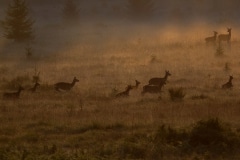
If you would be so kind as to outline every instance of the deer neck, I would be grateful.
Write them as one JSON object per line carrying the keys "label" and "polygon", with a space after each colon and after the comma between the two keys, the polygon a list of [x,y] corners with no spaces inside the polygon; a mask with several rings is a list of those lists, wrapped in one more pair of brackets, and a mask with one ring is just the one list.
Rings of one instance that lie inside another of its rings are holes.
{"label": "deer neck", "polygon": [[164,78],[165,82],[167,80],[168,76],[168,74],[166,74]]}
{"label": "deer neck", "polygon": [[134,87],[138,88],[139,84],[140,83],[136,83],[136,86]]}
{"label": "deer neck", "polygon": [[74,86],[76,82],[74,79],[73,82],[72,81],[71,86]]}

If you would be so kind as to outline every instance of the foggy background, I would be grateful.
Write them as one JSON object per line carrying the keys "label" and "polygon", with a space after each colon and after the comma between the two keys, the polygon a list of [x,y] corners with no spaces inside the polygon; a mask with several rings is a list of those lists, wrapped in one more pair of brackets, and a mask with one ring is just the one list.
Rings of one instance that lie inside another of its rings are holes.
{"label": "foggy background", "polygon": [[[153,22],[165,23],[169,22],[186,23],[198,21],[204,21],[208,23],[219,24],[227,24],[231,23],[238,24],[240,20],[239,16],[240,10],[240,1],[236,0],[174,0],[153,0],[154,6],[154,10],[152,16],[147,20]],[[127,6],[127,0],[75,0],[75,2],[78,6],[80,15],[79,21],[103,19],[108,20],[122,20],[127,19]],[[38,24],[43,22],[50,23],[46,20],[53,22],[58,22],[61,18],[61,14],[64,3],[64,0],[25,0],[29,5],[31,12],[32,16],[35,20],[37,25]],[[0,0],[0,18],[2,19],[4,16],[4,12],[7,8],[7,4],[11,1],[5,0]]]}

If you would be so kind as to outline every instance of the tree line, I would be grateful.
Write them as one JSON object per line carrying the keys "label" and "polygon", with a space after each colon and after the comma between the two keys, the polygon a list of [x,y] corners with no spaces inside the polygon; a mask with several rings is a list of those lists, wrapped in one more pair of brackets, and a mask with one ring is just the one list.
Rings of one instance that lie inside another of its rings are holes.
{"label": "tree line", "polygon": [[[5,17],[1,22],[1,27],[3,28],[4,32],[4,37],[8,39],[14,40],[16,42],[26,42],[30,41],[34,39],[34,34],[33,30],[34,24],[35,23],[34,18],[30,17],[29,12],[30,9],[28,4],[27,4],[25,0],[12,0],[8,5],[5,15]],[[131,18],[138,19],[145,19],[149,17],[154,11],[154,1],[152,0],[127,0],[126,9],[127,9],[127,13]],[[80,16],[79,13],[79,9],[74,0],[65,0],[62,9],[63,16],[62,16],[66,24],[69,24],[74,25],[74,23],[78,21]]]}

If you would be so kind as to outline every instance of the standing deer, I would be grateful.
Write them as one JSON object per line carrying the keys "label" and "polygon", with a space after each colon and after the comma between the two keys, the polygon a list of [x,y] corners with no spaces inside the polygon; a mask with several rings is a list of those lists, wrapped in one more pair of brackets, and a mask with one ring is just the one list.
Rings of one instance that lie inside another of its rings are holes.
{"label": "standing deer", "polygon": [[228,34],[221,34],[218,36],[218,40],[220,44],[222,41],[227,41],[228,45],[230,43],[231,37],[231,28],[227,28],[227,30]]}
{"label": "standing deer", "polygon": [[169,71],[165,71],[165,76],[162,78],[151,78],[149,81],[149,85],[158,85],[156,86],[162,85],[163,87],[164,83],[165,85],[168,77],[168,76],[172,76],[171,75]]}
{"label": "standing deer", "polygon": [[131,89],[132,89],[134,88],[130,85],[129,84],[126,88],[126,90],[117,94],[116,93],[116,98],[121,97],[125,97],[129,96],[129,93]]}
{"label": "standing deer", "polygon": [[79,81],[75,76],[72,82],[72,83],[63,82],[59,82],[55,84],[54,85],[56,91],[58,91],[62,90],[67,91],[71,90],[71,88],[76,84],[74,83],[79,82]]}
{"label": "standing deer", "polygon": [[229,81],[221,86],[223,87],[221,88],[225,89],[229,89],[233,87],[232,82],[233,76],[229,76]]}
{"label": "standing deer", "polygon": [[146,93],[156,93],[154,94],[159,93],[160,93],[162,88],[166,83],[165,81],[164,83],[157,85],[146,85],[143,87],[143,91],[140,93],[143,95]]}
{"label": "standing deer", "polygon": [[18,99],[22,90],[24,90],[24,87],[23,89],[20,85],[19,88],[17,92],[7,92],[3,93],[3,98],[10,99]]}
{"label": "standing deer", "polygon": [[210,43],[215,43],[216,41],[218,32],[214,31],[213,30],[214,34],[214,35],[210,37],[205,38],[205,40],[207,44]]}

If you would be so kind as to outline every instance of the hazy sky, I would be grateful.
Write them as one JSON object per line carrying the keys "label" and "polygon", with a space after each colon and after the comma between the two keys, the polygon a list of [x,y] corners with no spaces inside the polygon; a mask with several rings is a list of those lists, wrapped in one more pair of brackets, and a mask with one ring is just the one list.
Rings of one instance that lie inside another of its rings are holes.
{"label": "hazy sky", "polygon": [[[176,0],[153,0],[154,6],[154,12],[152,18],[158,21],[179,21],[183,22],[188,21],[204,20],[215,23],[220,23],[225,22],[229,23],[233,22],[238,24],[240,20],[239,16],[240,14],[240,0]],[[113,19],[119,19],[126,18],[126,7],[129,0],[74,0],[79,9],[82,20],[90,17],[96,19],[100,17],[112,20]],[[65,0],[26,0],[30,7],[32,13],[35,19],[44,19],[45,16],[52,17],[52,19],[59,19]],[[3,11],[7,8],[7,4],[12,1],[8,0],[0,0],[0,4],[1,14],[0,18],[3,19]]]}

